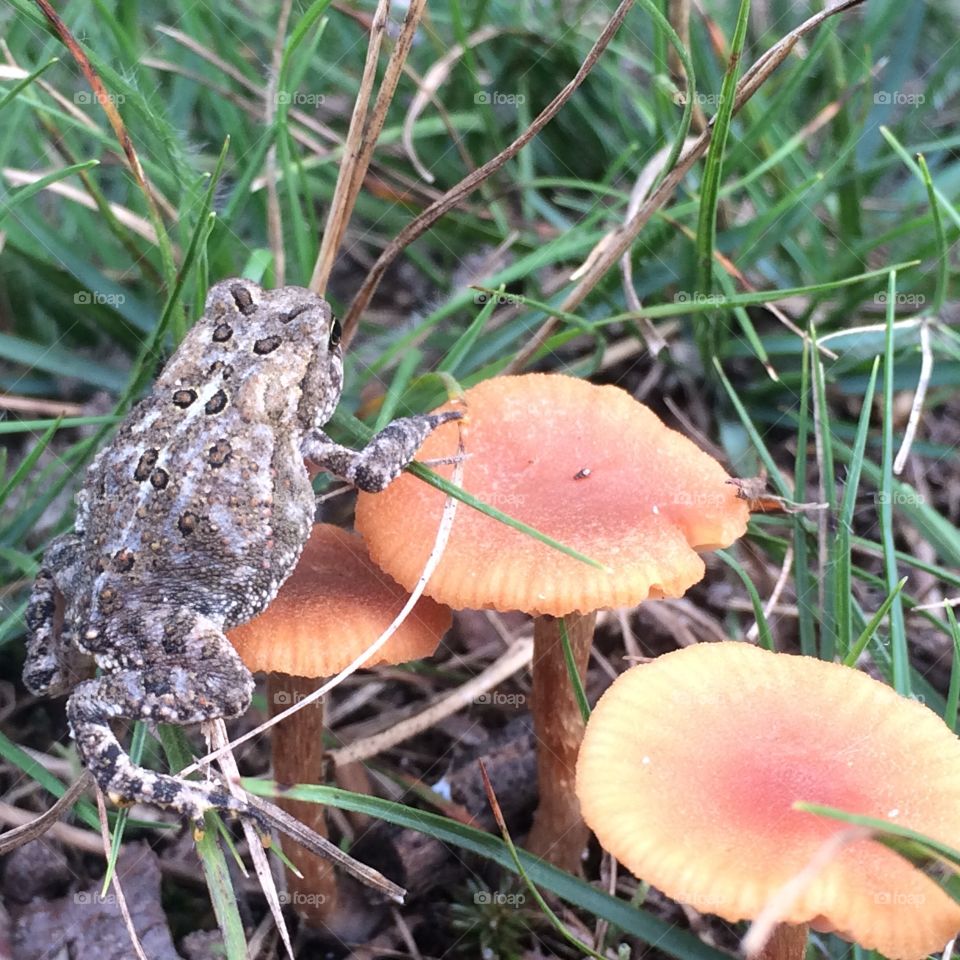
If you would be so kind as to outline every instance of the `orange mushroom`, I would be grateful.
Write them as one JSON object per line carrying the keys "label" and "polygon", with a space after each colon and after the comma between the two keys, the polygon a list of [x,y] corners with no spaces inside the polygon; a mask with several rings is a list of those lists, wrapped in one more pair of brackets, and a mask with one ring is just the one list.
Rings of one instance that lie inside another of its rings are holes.
{"label": "orange mushroom", "polygon": [[[532,706],[538,738],[544,746],[539,755],[540,806],[528,847],[566,869],[576,871],[587,835],[573,795],[574,764],[584,726],[567,675],[556,617],[565,617],[578,672],[584,675],[593,633],[593,612],[604,607],[634,605],[647,599],[679,595],[704,576],[704,562],[696,552],[730,544],[745,531],[748,510],[719,464],[621,389],[556,374],[532,374],[489,379],[466,391],[464,490],[600,563],[598,569],[475,510],[459,509],[446,548],[425,592],[449,606],[519,610],[536,615]],[[443,506],[444,494],[412,477],[403,475],[381,494],[358,496],[356,525],[368,544],[372,560],[410,589],[424,567]],[[422,458],[448,458],[457,454],[458,426],[440,426],[419,451]]]}
{"label": "orange mushroom", "polygon": [[[638,876],[673,898],[732,921],[755,918],[773,895],[808,866],[829,839],[845,829],[844,823],[793,809],[798,801],[818,803],[896,823],[955,846],[960,842],[960,742],[935,713],[854,669],[812,658],[771,653],[745,643],[723,642],[685,648],[624,672],[601,697],[589,721],[578,761],[576,787],[584,817],[604,847]],[[942,947],[960,928],[960,906],[910,863],[874,840],[861,839],[842,845],[781,914],[780,942],[793,942],[793,952],[765,953],[779,958],[802,957],[805,925],[837,934],[897,960],[917,960]]]}
{"label": "orange mushroom", "polygon": [[[408,600],[407,592],[372,563],[360,538],[333,525],[315,525],[296,568],[263,614],[229,632],[228,636],[249,670],[268,672],[268,697],[271,714],[280,712],[314,691],[318,681],[346,667],[385,631]],[[277,725],[273,732],[272,749],[275,780],[285,785],[323,782],[323,701],[316,701]],[[397,631],[365,665],[396,664],[432,655],[452,621],[450,611],[429,598],[422,598]],[[296,909],[308,922],[330,924],[336,908],[336,885],[331,864],[293,847],[287,855],[303,874],[303,880],[289,873],[288,884]],[[327,836],[324,808],[316,803],[280,799],[280,803],[290,813],[322,835]]]}

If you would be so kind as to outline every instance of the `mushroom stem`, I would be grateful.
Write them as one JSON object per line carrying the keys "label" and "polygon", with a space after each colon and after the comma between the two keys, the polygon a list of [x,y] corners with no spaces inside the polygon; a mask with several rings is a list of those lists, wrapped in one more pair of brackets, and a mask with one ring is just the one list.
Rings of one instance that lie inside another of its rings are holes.
{"label": "mushroom stem", "polygon": [[753,956],[752,960],[803,960],[808,937],[808,924],[796,925],[781,923],[776,925],[762,950]]}
{"label": "mushroom stem", "polygon": [[[324,707],[321,699],[299,711],[273,728],[272,753],[274,777],[278,784],[289,786],[300,783],[319,784],[325,781],[323,755]],[[308,852],[297,844],[288,844],[283,852],[302,874],[302,879],[287,869],[287,885],[292,903],[298,915],[310,926],[322,927],[335,912],[337,903],[337,882],[332,863]],[[313,692],[322,681],[274,673],[268,675],[267,688],[270,713],[275,715]],[[284,810],[321,836],[328,837],[324,805],[280,797],[277,802]]]}
{"label": "mushroom stem", "polygon": [[[560,619],[543,615],[535,618],[532,687],[534,729],[538,744],[538,773],[539,803],[527,844],[530,851],[569,873],[580,874],[581,856],[590,832],[582,819],[575,791],[576,760],[586,727],[571,683],[563,648]],[[574,613],[563,618],[577,672],[581,679],[585,677],[596,619],[596,613]]]}

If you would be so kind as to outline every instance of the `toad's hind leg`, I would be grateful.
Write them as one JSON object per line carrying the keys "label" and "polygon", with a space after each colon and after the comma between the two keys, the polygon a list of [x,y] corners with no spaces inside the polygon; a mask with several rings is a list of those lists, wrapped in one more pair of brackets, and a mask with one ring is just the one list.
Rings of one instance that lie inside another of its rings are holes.
{"label": "toad's hind leg", "polygon": [[118,719],[135,719],[180,725],[236,716],[247,710],[252,693],[254,680],[218,626],[198,615],[186,641],[184,655],[173,662],[152,662],[140,669],[120,668],[78,685],[67,703],[67,715],[80,756],[108,797],[116,803],[142,802],[173,810],[193,821],[197,830],[202,827],[203,814],[209,810],[240,814],[259,820],[257,812],[222,786],[211,781],[195,781],[159,773],[135,765],[122,748],[111,728],[111,722]]}

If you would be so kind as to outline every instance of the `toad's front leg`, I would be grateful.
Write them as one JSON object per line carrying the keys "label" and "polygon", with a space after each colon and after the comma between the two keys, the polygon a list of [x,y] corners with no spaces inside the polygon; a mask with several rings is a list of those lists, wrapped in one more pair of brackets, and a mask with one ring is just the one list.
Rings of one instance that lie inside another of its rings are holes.
{"label": "toad's front leg", "polygon": [[140,669],[117,669],[78,685],[67,702],[67,715],[80,756],[108,797],[115,803],[144,802],[173,810],[193,821],[197,830],[202,829],[203,815],[209,810],[245,815],[259,821],[259,815],[241,799],[232,795],[225,787],[211,781],[195,781],[159,773],[135,765],[110,729],[112,720],[133,719],[181,725],[240,715],[248,708],[254,685],[252,676],[216,624],[197,614],[195,618],[184,646],[184,655],[173,662],[153,662]]}
{"label": "toad's front leg", "polygon": [[463,414],[457,410],[437,414],[421,415],[394,420],[372,438],[362,450],[356,451],[331,441],[322,431],[317,430],[305,439],[302,449],[303,455],[318,465],[347,480],[363,491],[374,493],[382,491],[394,480],[411,461],[429,434],[441,424],[462,418]]}
{"label": "toad's front leg", "polygon": [[23,670],[24,683],[32,693],[45,696],[57,695],[72,687],[79,676],[90,676],[90,658],[83,655],[73,644],[70,624],[61,623],[63,596],[69,593],[79,574],[82,540],[77,534],[68,533],[53,540],[46,551],[29,598],[25,618],[28,634],[26,659]]}

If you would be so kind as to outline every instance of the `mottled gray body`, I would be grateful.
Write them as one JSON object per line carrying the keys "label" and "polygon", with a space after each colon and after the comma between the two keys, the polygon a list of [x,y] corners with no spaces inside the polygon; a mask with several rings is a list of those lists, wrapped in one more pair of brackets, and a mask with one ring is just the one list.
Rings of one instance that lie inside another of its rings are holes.
{"label": "mottled gray body", "polygon": [[207,808],[252,812],[217,784],[184,780],[135,767],[109,728],[113,718],[134,718],[182,724],[241,714],[248,706],[254,682],[222,631],[256,616],[270,601],[294,567],[314,521],[315,504],[305,458],[371,491],[382,490],[409,462],[426,436],[450,415],[413,417],[392,422],[359,453],[333,443],[322,431],[341,395],[343,370],[338,327],[325,300],[300,287],[267,291],[246,280],[227,280],[210,289],[204,313],[161,373],[150,395],[136,407],[92,463],[77,501],[76,530],[50,544],[26,612],[29,635],[24,681],[38,695],[70,689],[78,661],[91,659],[103,673],[74,687],[66,709],[81,758],[115,802],[149,801],[199,820]]}

